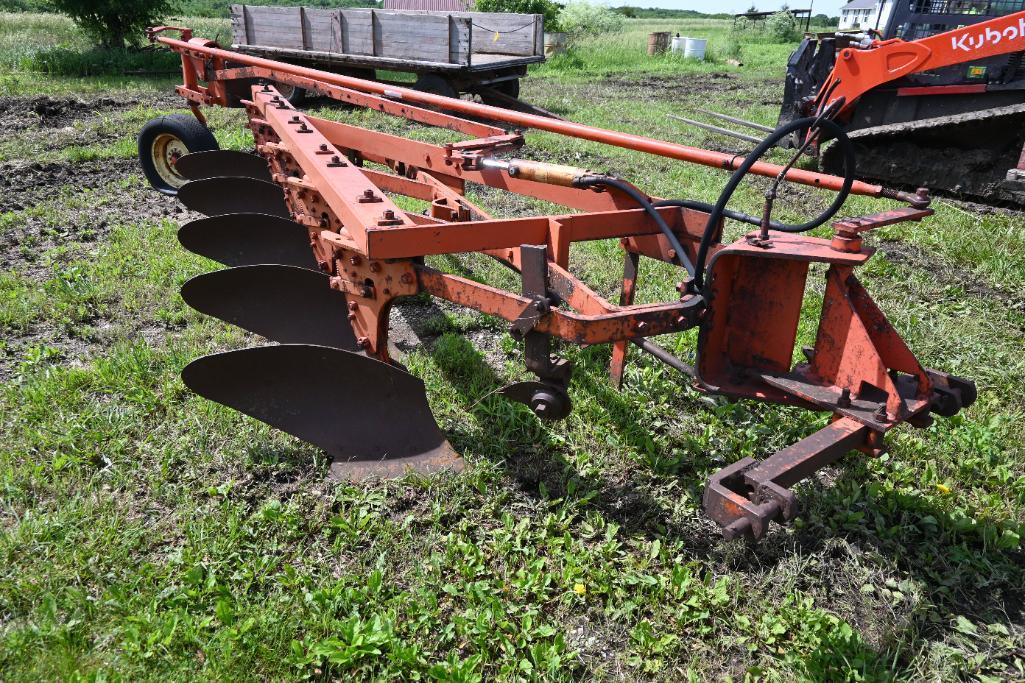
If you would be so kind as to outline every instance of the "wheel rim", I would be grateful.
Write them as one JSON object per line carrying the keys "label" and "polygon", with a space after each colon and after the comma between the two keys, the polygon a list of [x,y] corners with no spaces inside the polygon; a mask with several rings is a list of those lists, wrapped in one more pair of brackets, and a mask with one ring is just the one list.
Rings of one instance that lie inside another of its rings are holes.
{"label": "wheel rim", "polygon": [[175,165],[178,159],[190,152],[183,141],[174,135],[167,133],[162,133],[155,137],[152,145],[151,154],[154,167],[160,178],[171,187],[179,188],[188,180],[176,171]]}

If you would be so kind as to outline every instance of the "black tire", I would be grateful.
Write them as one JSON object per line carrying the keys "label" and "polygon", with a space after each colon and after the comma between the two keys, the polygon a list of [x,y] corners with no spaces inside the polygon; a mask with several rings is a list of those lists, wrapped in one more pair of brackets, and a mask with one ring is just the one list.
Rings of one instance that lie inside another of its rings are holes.
{"label": "black tire", "polygon": [[419,75],[413,88],[427,93],[439,95],[452,98],[458,98],[459,94],[449,80],[435,73],[425,73]]}
{"label": "black tire", "polygon": [[137,139],[139,159],[145,176],[153,188],[167,195],[177,195],[178,189],[188,180],[174,169],[175,160],[187,153],[216,150],[220,147],[210,130],[191,115],[174,114],[159,117],[150,121],[142,128]]}
{"label": "black tire", "polygon": [[298,106],[306,100],[307,96],[307,91],[303,88],[282,83],[275,83],[276,89],[280,92],[281,96],[294,106]]}
{"label": "black tire", "polygon": [[511,79],[513,80],[504,81],[492,85],[493,88],[506,95],[515,99],[519,99],[520,89],[520,83],[519,79]]}

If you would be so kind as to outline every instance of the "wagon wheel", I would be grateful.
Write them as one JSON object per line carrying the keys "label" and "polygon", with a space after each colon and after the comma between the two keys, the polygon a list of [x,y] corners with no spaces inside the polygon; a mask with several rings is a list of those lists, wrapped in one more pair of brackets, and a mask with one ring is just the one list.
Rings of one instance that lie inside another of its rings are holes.
{"label": "wagon wheel", "polygon": [[448,79],[433,73],[425,73],[419,75],[413,88],[427,93],[439,95],[452,98],[459,98],[459,93]]}
{"label": "wagon wheel", "polygon": [[304,102],[307,96],[307,92],[304,88],[279,82],[274,84],[281,96],[294,106],[297,106]]}

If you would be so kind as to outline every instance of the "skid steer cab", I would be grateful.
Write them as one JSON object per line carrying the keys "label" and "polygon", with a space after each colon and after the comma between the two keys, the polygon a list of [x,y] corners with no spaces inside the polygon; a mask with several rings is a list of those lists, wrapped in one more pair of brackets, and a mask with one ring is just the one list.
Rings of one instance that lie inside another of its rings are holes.
{"label": "skid steer cab", "polygon": [[[331,476],[348,479],[460,470],[464,463],[430,412],[424,384],[397,364],[388,350],[389,313],[397,299],[432,296],[506,320],[510,334],[523,344],[525,365],[534,378],[501,388],[506,399],[523,404],[540,419],[558,422],[573,411],[573,365],[556,354],[554,343],[611,346],[610,382],[620,385],[630,348],[648,353],[675,369],[697,390],[728,397],[792,405],[833,415],[828,427],[759,463],[745,458],[711,477],[704,508],[729,536],[762,537],[771,522],[793,519],[798,507],[789,486],[850,451],[880,454],[888,431],[904,423],[919,427],[971,404],[976,394],[972,382],[921,366],[856,276],[873,251],[862,243],[864,232],[893,223],[926,219],[931,213],[927,192],[910,193],[793,167],[765,163],[759,157],[792,129],[781,127],[745,158],[289,65],[223,50],[203,40],[167,38],[154,29],[153,38],[182,55],[185,82],[177,91],[194,106],[227,105],[228,80],[253,80],[244,104],[255,153],[191,148],[167,164],[185,181],[177,185],[177,199],[204,217],[182,226],[178,236],[183,247],[226,266],[186,282],[181,295],[191,307],[264,337],[271,344],[199,357],[183,370],[184,383],[200,395],[243,412],[321,448],[332,457]],[[654,197],[623,178],[582,168],[519,159],[528,128],[733,171],[717,203]],[[298,111],[272,83],[283,82],[366,108],[462,134],[459,140],[438,144],[316,117]],[[785,224],[773,218],[774,189],[759,217],[727,208],[731,195],[749,174],[831,190],[833,205],[804,224]],[[581,241],[616,240],[623,251],[624,277],[618,302],[606,299],[570,270],[571,250]],[[519,274],[520,286],[511,291],[426,265],[425,256],[473,253],[488,254]],[[498,218],[466,196],[467,182],[567,207],[553,214]],[[793,363],[810,265],[825,266],[825,285],[816,339]],[[670,263],[679,275],[677,295],[663,302],[634,300],[642,261]],[[897,201],[905,205],[862,218],[834,219],[851,193]],[[694,366],[665,350],[653,337],[697,329]],[[729,245],[721,241],[726,220],[751,225],[751,232]],[[832,239],[810,237],[805,232],[833,221]],[[429,206],[425,212],[404,210],[400,196]],[[144,165],[152,147],[139,138]]]}

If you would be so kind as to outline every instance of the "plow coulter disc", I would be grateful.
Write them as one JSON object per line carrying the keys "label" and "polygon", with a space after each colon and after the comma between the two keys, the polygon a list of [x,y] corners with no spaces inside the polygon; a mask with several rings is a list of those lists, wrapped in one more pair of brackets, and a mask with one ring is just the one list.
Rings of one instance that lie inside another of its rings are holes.
{"label": "plow coulter disc", "polygon": [[181,292],[184,301],[197,311],[215,317],[279,343],[315,344],[342,349],[357,350],[356,341],[349,323],[345,295],[329,287],[329,277],[325,274],[292,266],[278,265],[252,265],[211,272],[192,278],[183,285]]}
{"label": "plow coulter disc", "polygon": [[181,375],[189,389],[208,399],[230,407],[321,448],[332,456],[331,477],[341,479],[360,479],[371,476],[392,477],[401,475],[409,468],[424,473],[442,470],[460,471],[464,463],[439,430],[427,403],[424,384],[417,378],[397,368],[359,354],[331,348],[309,345],[280,345],[245,349],[206,356],[187,365]]}
{"label": "plow coulter disc", "polygon": [[274,183],[247,177],[216,177],[190,181],[179,188],[177,198],[189,209],[211,216],[235,213],[254,212],[289,218],[290,214],[285,203],[283,190]]}
{"label": "plow coulter disc", "polygon": [[178,233],[179,242],[189,251],[216,261],[230,267],[263,264],[280,264],[304,268],[320,272],[310,247],[308,230],[292,220],[264,214],[249,213],[214,216],[196,220],[182,226]]}
{"label": "plow coulter disc", "polygon": [[179,174],[190,180],[196,180],[217,177],[247,177],[271,182],[271,175],[265,160],[258,155],[232,150],[211,150],[213,151],[194,152],[183,156],[176,161],[175,167]]}

